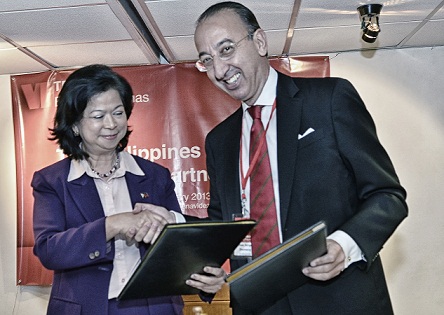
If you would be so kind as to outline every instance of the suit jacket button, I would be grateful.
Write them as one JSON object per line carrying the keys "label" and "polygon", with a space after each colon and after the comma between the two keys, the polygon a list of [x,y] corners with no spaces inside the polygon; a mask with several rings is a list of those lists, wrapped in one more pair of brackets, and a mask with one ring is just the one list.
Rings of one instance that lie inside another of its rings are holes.
{"label": "suit jacket button", "polygon": [[96,258],[95,254],[94,253],[90,253],[89,256],[90,259],[92,260]]}
{"label": "suit jacket button", "polygon": [[100,255],[100,251],[96,250],[94,253],[95,258],[99,257]]}

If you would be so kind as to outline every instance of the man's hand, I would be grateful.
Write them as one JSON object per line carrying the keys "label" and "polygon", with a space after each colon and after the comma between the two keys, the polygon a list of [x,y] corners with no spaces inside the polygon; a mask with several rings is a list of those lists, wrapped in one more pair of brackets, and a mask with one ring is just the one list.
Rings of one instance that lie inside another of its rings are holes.
{"label": "man's hand", "polygon": [[306,276],[316,280],[325,281],[329,280],[337,276],[343,271],[345,262],[345,254],[341,246],[336,242],[327,238],[327,253],[322,256],[317,258],[310,262],[309,267],[304,268],[302,271]]}
{"label": "man's hand", "polygon": [[186,280],[186,284],[207,293],[211,293],[215,294],[220,290],[225,282],[227,276],[225,272],[222,268],[218,268],[206,266],[203,270],[207,275],[197,274],[192,274],[190,279]]}
{"label": "man's hand", "polygon": [[155,241],[166,224],[176,222],[175,215],[163,207],[150,204],[141,203],[137,203],[132,212],[125,212],[113,215],[106,218],[106,229],[107,241],[113,238],[117,235],[121,235],[126,238],[127,245],[135,242],[153,243]]}
{"label": "man's hand", "polygon": [[139,213],[143,211],[148,211],[156,215],[160,216],[169,223],[176,223],[175,216],[170,211],[165,208],[161,206],[157,206],[152,204],[144,203],[136,203],[132,213],[136,214]]}
{"label": "man's hand", "polygon": [[175,216],[169,211],[163,207],[150,204],[142,203],[136,203],[134,208],[132,214],[137,217],[137,224],[129,228],[125,235],[128,242],[129,242],[133,239],[138,242],[153,243],[157,238],[164,227],[168,223],[175,223]]}
{"label": "man's hand", "polygon": [[106,231],[107,241],[119,235],[125,237],[128,244],[132,244],[134,241],[139,242],[143,241],[146,243],[152,242],[159,234],[167,222],[163,217],[152,213],[148,211],[143,211],[138,213],[129,212],[125,212],[112,215],[106,218]]}

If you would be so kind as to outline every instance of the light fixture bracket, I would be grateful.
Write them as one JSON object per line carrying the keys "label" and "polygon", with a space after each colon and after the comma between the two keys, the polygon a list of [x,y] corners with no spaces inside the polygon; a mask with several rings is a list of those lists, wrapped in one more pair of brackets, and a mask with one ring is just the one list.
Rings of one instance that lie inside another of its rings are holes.
{"label": "light fixture bracket", "polygon": [[361,28],[363,31],[362,40],[366,42],[371,43],[375,42],[378,35],[380,31],[379,22],[379,15],[383,6],[382,4],[367,4],[356,8],[360,15],[361,21]]}

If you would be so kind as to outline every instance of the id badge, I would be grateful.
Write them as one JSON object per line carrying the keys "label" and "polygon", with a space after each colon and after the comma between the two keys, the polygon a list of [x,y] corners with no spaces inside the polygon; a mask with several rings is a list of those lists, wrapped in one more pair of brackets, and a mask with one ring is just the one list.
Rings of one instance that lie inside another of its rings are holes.
{"label": "id badge", "polygon": [[[252,256],[252,250],[251,235],[247,234],[245,237],[236,248],[233,253],[231,258],[234,259],[242,259],[251,258]],[[241,214],[233,214],[233,220],[236,221],[247,219]]]}

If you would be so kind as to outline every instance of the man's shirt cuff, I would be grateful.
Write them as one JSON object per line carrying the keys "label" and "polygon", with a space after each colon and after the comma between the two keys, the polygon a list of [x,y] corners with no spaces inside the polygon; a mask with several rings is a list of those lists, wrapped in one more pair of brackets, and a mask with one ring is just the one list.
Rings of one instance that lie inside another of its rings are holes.
{"label": "man's shirt cuff", "polygon": [[341,230],[337,230],[326,238],[336,241],[342,248],[344,252],[346,257],[344,263],[344,269],[348,267],[351,264],[358,261],[363,260],[363,255],[362,251],[357,244],[348,234]]}

